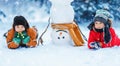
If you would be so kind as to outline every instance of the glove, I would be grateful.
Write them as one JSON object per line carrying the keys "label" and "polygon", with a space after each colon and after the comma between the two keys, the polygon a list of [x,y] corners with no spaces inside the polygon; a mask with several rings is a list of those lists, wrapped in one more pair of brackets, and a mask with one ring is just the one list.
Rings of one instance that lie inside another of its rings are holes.
{"label": "glove", "polygon": [[13,38],[13,42],[17,43],[15,44],[20,44],[21,40],[20,38]]}
{"label": "glove", "polygon": [[30,37],[29,36],[25,37],[23,40],[22,38],[22,43],[25,44],[26,44],[30,41]]}
{"label": "glove", "polygon": [[16,32],[14,36],[13,41],[14,42],[18,44],[20,44],[21,41],[23,45],[24,44],[25,44],[29,42],[30,38],[24,30],[22,33],[20,33]]}
{"label": "glove", "polygon": [[99,42],[94,42],[90,43],[90,46],[91,48],[96,50],[100,48],[101,47]]}

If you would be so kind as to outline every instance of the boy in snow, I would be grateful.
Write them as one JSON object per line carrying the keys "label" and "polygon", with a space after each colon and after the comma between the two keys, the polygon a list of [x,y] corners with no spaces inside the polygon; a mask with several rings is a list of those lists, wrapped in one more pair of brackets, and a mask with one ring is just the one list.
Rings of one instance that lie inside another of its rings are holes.
{"label": "boy in snow", "polygon": [[28,23],[26,19],[22,16],[16,16],[14,19],[13,25],[11,30],[9,32],[8,30],[7,38],[6,39],[8,48],[13,49],[15,49],[19,47],[35,47],[37,43],[36,38],[37,34],[36,30],[33,29],[35,28],[30,28]]}
{"label": "boy in snow", "polygon": [[104,10],[104,13],[103,12],[98,14],[97,13],[96,11],[96,15],[93,21],[88,27],[90,30],[88,41],[88,48],[91,49],[106,48],[107,47],[120,46],[120,40],[116,34],[114,30],[111,26],[111,21],[107,15],[104,15],[106,14]]}

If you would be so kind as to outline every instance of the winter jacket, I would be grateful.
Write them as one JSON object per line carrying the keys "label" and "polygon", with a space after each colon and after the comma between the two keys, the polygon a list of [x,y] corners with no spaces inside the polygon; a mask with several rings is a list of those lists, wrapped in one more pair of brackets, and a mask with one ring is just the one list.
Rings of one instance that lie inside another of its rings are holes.
{"label": "winter jacket", "polygon": [[[30,46],[35,47],[37,43],[36,39],[37,33],[34,29],[35,28],[28,28],[27,30],[27,34],[30,38],[28,43],[27,44],[28,47],[32,47]],[[17,33],[13,30],[15,29],[11,29],[8,33],[6,40],[8,45],[8,49],[10,47],[9,44],[11,41],[14,45],[13,40],[14,36],[15,38],[15,33]],[[11,46],[13,46],[12,43]]]}
{"label": "winter jacket", "polygon": [[120,40],[116,34],[113,28],[110,27],[109,29],[111,37],[111,38],[110,42],[106,44],[104,41],[104,36],[103,38],[104,34],[103,32],[99,33],[101,32],[97,32],[94,30],[90,30],[88,41],[88,48],[91,49],[90,44],[93,42],[99,42],[101,47],[103,48],[116,46],[120,46]]}

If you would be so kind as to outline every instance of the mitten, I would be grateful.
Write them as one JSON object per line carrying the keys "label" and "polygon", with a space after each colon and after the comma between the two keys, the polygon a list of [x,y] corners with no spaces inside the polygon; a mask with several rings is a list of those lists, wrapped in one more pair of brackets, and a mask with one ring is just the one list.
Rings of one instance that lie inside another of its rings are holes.
{"label": "mitten", "polygon": [[30,37],[28,36],[24,38],[23,37],[22,42],[23,44],[27,44],[30,40]]}
{"label": "mitten", "polygon": [[15,44],[20,44],[21,40],[20,38],[13,38],[13,42],[17,43]]}
{"label": "mitten", "polygon": [[20,44],[21,40],[20,35],[18,32],[15,32],[14,37],[12,41],[16,43],[16,44]]}
{"label": "mitten", "polygon": [[94,42],[90,43],[90,46],[91,48],[96,50],[100,48],[101,47],[99,42]]}

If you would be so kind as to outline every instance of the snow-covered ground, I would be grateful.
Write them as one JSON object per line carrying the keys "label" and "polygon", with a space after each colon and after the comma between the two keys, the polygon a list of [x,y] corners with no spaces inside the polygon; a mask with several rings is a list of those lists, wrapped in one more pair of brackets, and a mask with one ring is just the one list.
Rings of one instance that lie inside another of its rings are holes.
{"label": "snow-covered ground", "polygon": [[[19,12],[16,8],[14,11],[10,8],[14,8],[10,5],[12,4],[4,3],[6,4],[4,5],[0,5],[1,9],[7,16],[5,22],[3,18],[3,22],[0,22],[0,66],[120,66],[120,47],[107,48],[103,49],[95,50],[91,50],[87,48],[87,41],[84,46],[79,47],[75,47],[71,45],[65,45],[67,44],[61,45],[54,44],[53,45],[51,36],[52,28],[51,30],[50,26],[48,30],[43,37],[44,43],[44,45],[40,45],[34,48],[27,48],[9,49],[7,47],[6,40],[3,36],[4,33],[12,27],[12,21],[15,15],[19,15],[21,14],[26,17],[26,19],[30,22],[30,26],[35,26],[37,27],[39,32],[39,37],[47,25],[47,21],[49,16],[45,13],[44,14],[44,10],[38,9],[38,5],[34,5],[28,4],[28,6],[23,5],[21,6],[17,5],[16,7],[20,7],[20,8]],[[89,32],[89,31],[87,28],[88,23],[82,23],[84,24],[80,24],[79,26],[84,35],[88,38]],[[113,27],[120,38],[120,23],[118,22],[114,22],[113,25]],[[5,0],[6,1],[10,1],[11,2],[15,0]],[[1,3],[5,4],[1,1],[5,1],[4,0],[1,0],[0,4]],[[19,2],[16,2],[16,4],[19,4]],[[11,6],[9,9],[8,6]],[[26,9],[26,11],[23,10]]]}
{"label": "snow-covered ground", "polygon": [[[0,23],[0,66],[120,66],[120,47],[116,47],[110,48],[101,49],[94,51],[96,50],[89,50],[87,47],[87,43],[86,41],[85,46],[80,47],[76,47],[69,45],[63,45],[59,46],[55,44],[54,44],[50,41],[52,40],[50,36],[51,36],[51,30],[50,26],[47,32],[43,37],[44,41],[44,45],[37,46],[36,48],[21,48],[13,50],[12,49],[8,49],[6,44],[5,39],[3,36],[3,33],[7,31],[11,26],[12,28],[12,23]],[[39,32],[39,36],[45,28],[47,24],[48,23],[41,22],[43,23],[30,23],[31,26],[35,25],[38,28]],[[87,25],[89,24],[83,24],[79,26],[86,37],[88,37],[89,31],[87,28]],[[120,33],[119,35],[120,28],[118,26],[120,25],[119,23],[115,23],[115,26],[113,26],[120,37]]]}

